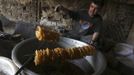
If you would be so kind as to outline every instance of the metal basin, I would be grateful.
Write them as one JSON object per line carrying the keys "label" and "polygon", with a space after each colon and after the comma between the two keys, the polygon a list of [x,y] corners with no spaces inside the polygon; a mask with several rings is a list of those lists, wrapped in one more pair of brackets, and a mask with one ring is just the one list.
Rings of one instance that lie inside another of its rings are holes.
{"label": "metal basin", "polygon": [[[36,49],[43,48],[51,48],[60,47],[58,46],[66,48],[77,47],[81,47],[86,45],[88,44],[72,39],[63,37],[62,36],[57,44],[53,44],[49,42],[46,41],[42,43],[38,42],[35,38],[31,38],[23,41],[18,44],[13,48],[12,55],[12,59],[15,64],[20,68],[22,65],[27,59],[28,58],[27,55],[33,54]],[[79,72],[80,75],[95,74],[94,70],[95,71],[94,65],[90,64],[90,59],[87,59],[87,57],[83,57],[85,58],[83,58],[72,60],[67,61],[67,66],[69,66],[71,67],[67,67],[66,66],[67,70],[71,70],[71,68],[72,68]],[[31,66],[29,68],[29,66],[24,69],[24,73],[25,71],[27,75],[44,75],[46,74],[42,74],[35,72],[37,71],[30,68],[34,66],[33,65]],[[62,66],[59,64],[55,64],[52,66],[57,65]],[[92,57],[93,56],[88,56],[88,57]],[[43,69],[44,71],[47,69]],[[101,68],[100,68],[100,69],[104,70]],[[102,59],[104,58],[99,58]],[[33,64],[32,62],[31,64]],[[48,65],[47,63],[46,65]],[[101,63],[100,65],[102,65]],[[105,67],[104,65],[103,67]],[[51,75],[50,73],[49,75]],[[91,60],[92,62],[92,59]],[[69,65],[68,64],[69,62]]]}

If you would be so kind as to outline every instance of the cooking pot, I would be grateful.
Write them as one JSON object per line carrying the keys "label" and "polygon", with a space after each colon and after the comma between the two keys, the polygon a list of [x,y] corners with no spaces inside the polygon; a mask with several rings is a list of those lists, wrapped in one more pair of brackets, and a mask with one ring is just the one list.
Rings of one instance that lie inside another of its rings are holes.
{"label": "cooking pot", "polygon": [[[33,38],[27,39],[21,42],[14,47],[12,53],[12,58],[13,62],[17,65],[15,66],[18,66],[19,69],[28,58],[28,56],[33,55],[35,50],[37,49],[48,48],[52,48],[61,47],[66,48],[79,47],[86,46],[87,44],[83,42],[76,40],[64,37],[60,37],[60,39],[57,43],[53,43],[48,41],[43,42],[39,42],[36,38]],[[102,59],[102,63],[100,64],[99,62],[98,65],[99,63],[101,67],[100,66],[99,70],[97,70],[98,69],[93,66],[97,64],[91,64],[93,63],[89,61],[91,60],[92,62],[92,58],[91,57],[93,56],[88,56],[78,59],[73,60],[69,60],[67,61],[67,66],[65,68],[68,68],[65,70],[70,70],[70,72],[72,67],[74,71],[75,69],[78,73],[79,71],[79,74],[83,75],[96,74],[95,71],[95,70],[99,71],[100,69],[101,71],[100,73],[102,73],[104,69],[105,65],[106,64],[104,59],[101,53],[99,51],[99,56],[100,58],[98,59]],[[31,67],[34,67],[33,66],[33,65],[31,66],[31,64],[29,68],[29,66],[25,67],[23,71],[28,75],[52,75],[50,74],[41,74],[35,71],[38,69],[33,70]],[[45,70],[47,71],[50,67],[54,68],[51,65],[45,64],[49,66],[46,66],[48,67],[44,66],[48,69],[43,69],[45,72]],[[54,64],[57,65],[62,66],[59,64]],[[33,63],[33,62],[31,63],[32,65]],[[68,65],[68,62],[70,64]],[[69,66],[70,66],[71,67],[67,67]],[[99,75],[99,72],[98,74]]]}

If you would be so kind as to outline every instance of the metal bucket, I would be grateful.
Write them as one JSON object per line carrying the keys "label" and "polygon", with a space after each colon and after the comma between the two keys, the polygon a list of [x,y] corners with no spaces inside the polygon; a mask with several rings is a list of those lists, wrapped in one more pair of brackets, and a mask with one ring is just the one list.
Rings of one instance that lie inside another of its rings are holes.
{"label": "metal bucket", "polygon": [[[18,44],[13,48],[12,55],[12,59],[16,65],[20,68],[22,65],[27,59],[27,57],[25,55],[33,54],[36,49],[41,48],[53,48],[61,46],[62,47],[66,48],[77,47],[81,47],[86,45],[88,44],[72,39],[63,37],[62,36],[57,44],[53,44],[49,42],[45,41],[45,43],[43,43],[37,42],[39,41],[34,38],[31,38],[23,41]],[[99,69],[99,70],[96,69],[94,65],[96,65],[95,63],[93,66],[93,64],[90,63],[90,59],[92,62],[92,59],[88,58],[93,56],[86,56],[88,57],[73,60],[69,60],[68,62],[70,67],[71,64],[71,68],[70,69],[73,68],[80,72],[81,75],[93,74],[94,75],[96,74],[97,75],[99,75],[99,73],[97,74],[93,71],[96,70],[96,71],[100,71],[100,70],[103,71],[105,66],[106,65],[102,65],[106,63],[105,62],[104,58],[103,58],[101,53],[99,51],[99,56],[96,57],[102,56],[99,58],[101,61],[101,58],[103,63],[100,64],[101,63],[97,63],[99,64],[102,66]],[[28,67],[27,66],[24,70],[24,72],[25,72],[29,75],[42,75],[38,73],[37,73],[33,70],[32,70]],[[76,68],[77,66],[77,70]],[[69,68],[67,69],[69,70]],[[99,72],[101,73],[103,72]]]}

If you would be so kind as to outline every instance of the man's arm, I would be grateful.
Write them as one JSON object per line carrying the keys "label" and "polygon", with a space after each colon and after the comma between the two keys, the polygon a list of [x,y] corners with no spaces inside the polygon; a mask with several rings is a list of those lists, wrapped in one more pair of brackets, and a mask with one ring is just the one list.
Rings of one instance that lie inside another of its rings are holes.
{"label": "man's arm", "polygon": [[61,10],[65,12],[66,12],[66,15],[67,13],[70,17],[71,18],[74,20],[79,20],[80,17],[78,16],[80,16],[78,12],[76,11],[71,10],[62,6],[63,5],[57,5],[55,9],[55,11],[60,11]]}
{"label": "man's arm", "polygon": [[99,33],[100,32],[94,32],[92,38],[93,43],[94,42],[98,39]]}
{"label": "man's arm", "polygon": [[94,20],[94,23],[95,27],[94,32],[92,36],[92,41],[93,43],[97,41],[99,38],[99,36],[101,32],[102,24],[102,20],[101,16],[98,15]]}

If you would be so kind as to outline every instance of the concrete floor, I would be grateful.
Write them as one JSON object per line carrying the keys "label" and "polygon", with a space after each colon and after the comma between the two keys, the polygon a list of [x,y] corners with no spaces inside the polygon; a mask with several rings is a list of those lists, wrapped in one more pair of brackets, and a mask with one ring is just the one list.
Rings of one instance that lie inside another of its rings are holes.
{"label": "concrete floor", "polygon": [[105,70],[102,74],[103,75],[134,75],[134,68],[131,68],[127,66],[122,63],[116,58],[115,53],[114,55],[112,51],[110,52],[104,53],[104,55],[107,61],[107,66]]}
{"label": "concrete floor", "polygon": [[105,70],[102,74],[103,75],[134,75],[134,67],[133,69],[128,67],[121,63],[117,61],[113,61],[115,62],[109,63],[108,64]]}

